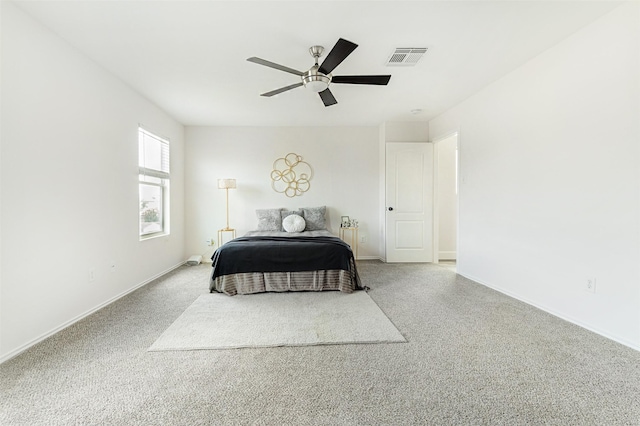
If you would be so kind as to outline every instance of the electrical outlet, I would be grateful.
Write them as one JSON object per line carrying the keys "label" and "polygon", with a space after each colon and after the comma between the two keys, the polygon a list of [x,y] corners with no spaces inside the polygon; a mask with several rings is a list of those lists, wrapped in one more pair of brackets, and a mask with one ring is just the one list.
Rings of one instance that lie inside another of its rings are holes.
{"label": "electrical outlet", "polygon": [[585,282],[585,290],[589,292],[594,293],[596,292],[596,279],[594,278],[587,278]]}
{"label": "electrical outlet", "polygon": [[110,264],[110,270],[112,273],[115,272],[116,268],[116,264],[115,261],[111,261]]}
{"label": "electrical outlet", "polygon": [[95,271],[94,269],[90,269],[89,271],[88,278],[89,282],[93,282],[95,279]]}
{"label": "electrical outlet", "polygon": [[214,244],[214,239],[210,239],[206,240],[207,247],[208,246],[213,246]]}
{"label": "electrical outlet", "polygon": [[365,235],[361,235],[360,238],[360,243],[366,243],[367,241],[367,236]]}

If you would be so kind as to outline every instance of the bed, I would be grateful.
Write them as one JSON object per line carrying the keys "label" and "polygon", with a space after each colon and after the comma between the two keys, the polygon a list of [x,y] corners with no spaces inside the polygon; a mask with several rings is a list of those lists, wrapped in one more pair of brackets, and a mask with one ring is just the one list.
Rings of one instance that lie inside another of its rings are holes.
{"label": "bed", "polygon": [[281,230],[282,222],[277,222],[269,226],[270,230],[264,230],[265,226],[259,226],[258,231],[251,231],[241,237],[233,239],[217,249],[212,256],[212,270],[209,287],[210,292],[220,292],[229,295],[269,292],[336,290],[349,293],[363,288],[361,284],[352,250],[349,245],[325,229],[313,229],[313,223],[307,224],[303,231],[293,232]]}

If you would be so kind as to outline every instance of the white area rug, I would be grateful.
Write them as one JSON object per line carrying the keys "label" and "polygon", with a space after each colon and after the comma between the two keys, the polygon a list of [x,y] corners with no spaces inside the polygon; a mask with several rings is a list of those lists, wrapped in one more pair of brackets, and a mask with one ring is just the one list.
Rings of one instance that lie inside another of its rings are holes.
{"label": "white area rug", "polygon": [[243,348],[250,347],[300,346],[311,345],[359,343],[405,342],[404,338],[371,298],[363,290],[349,294],[332,292],[269,293],[229,296],[217,293],[202,295],[168,328],[148,350],[154,351]]}

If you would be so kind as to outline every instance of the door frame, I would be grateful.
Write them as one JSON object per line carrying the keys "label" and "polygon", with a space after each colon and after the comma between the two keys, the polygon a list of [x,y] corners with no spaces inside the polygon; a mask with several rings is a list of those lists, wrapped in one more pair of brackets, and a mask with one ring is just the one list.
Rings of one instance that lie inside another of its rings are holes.
{"label": "door frame", "polygon": [[[434,146],[434,161],[433,192],[434,196],[433,203],[433,246],[433,263],[439,263],[439,227],[440,223],[439,212],[439,194],[438,190],[439,162],[439,147],[438,143],[454,136],[456,137],[457,162],[456,167],[456,182],[459,202],[460,178],[460,159],[461,155],[460,142],[460,134],[457,130],[445,134],[431,141]],[[456,204],[456,262],[458,257],[460,233],[459,226],[459,215],[460,205],[458,201]]]}

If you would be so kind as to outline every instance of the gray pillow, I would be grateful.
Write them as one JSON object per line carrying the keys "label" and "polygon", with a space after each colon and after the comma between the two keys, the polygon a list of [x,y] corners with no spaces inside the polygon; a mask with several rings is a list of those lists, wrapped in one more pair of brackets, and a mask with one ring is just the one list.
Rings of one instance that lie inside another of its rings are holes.
{"label": "gray pillow", "polygon": [[[280,214],[281,214],[281,218],[283,222],[287,216],[294,214],[301,216],[302,216],[302,211],[300,210],[292,211],[286,210],[282,210]],[[284,231],[284,227],[283,226],[280,230]]]}
{"label": "gray pillow", "polygon": [[326,206],[320,206],[322,207],[306,208],[302,208],[302,215],[305,220],[306,224],[305,231],[324,230],[326,229],[325,214],[326,210]]}
{"label": "gray pillow", "polygon": [[281,223],[282,221],[280,213],[280,209],[257,209],[256,214],[258,218],[258,231],[281,231],[282,227]]}

